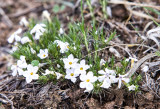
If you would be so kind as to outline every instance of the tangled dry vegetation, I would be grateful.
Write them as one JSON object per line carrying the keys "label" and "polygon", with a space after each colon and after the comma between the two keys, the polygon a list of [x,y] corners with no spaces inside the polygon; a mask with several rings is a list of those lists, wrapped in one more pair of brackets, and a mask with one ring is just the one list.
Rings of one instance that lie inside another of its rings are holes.
{"label": "tangled dry vegetation", "polygon": [[[122,0],[124,1],[118,0],[108,0],[107,5],[107,16],[104,16],[103,6],[99,4],[99,0],[91,0],[91,3],[94,8],[93,13],[90,12],[90,10],[86,4],[84,4],[84,11],[83,9],[85,24],[91,27],[92,15],[94,15],[95,19],[98,23],[97,26],[104,31],[107,38],[115,29],[117,37],[115,38],[108,43],[108,46],[103,49],[98,50],[98,55],[102,57],[103,59],[108,60],[111,55],[115,55],[116,61],[116,66],[120,66],[120,60],[124,57],[128,57],[132,56],[138,59],[138,61],[131,69],[127,71],[130,74],[141,75],[142,79],[139,83],[139,91],[135,93],[133,92],[129,92],[124,88],[118,89],[114,88],[110,88],[102,91],[104,92],[100,94],[87,94],[83,92],[84,90],[79,88],[79,86],[71,82],[66,80],[57,82],[56,84],[50,83],[45,84],[41,84],[36,81],[26,84],[25,78],[17,77],[13,77],[11,73],[13,73],[7,69],[14,61],[13,57],[9,53],[10,47],[7,43],[7,38],[16,30],[20,27],[18,23],[23,16],[29,18],[33,18],[37,20],[41,20],[41,14],[43,10],[48,10],[52,16],[58,16],[62,24],[65,31],[69,30],[68,29],[67,24],[70,22],[81,21],[80,0],[75,1],[73,0],[48,1],[38,0],[2,0],[0,3],[0,68],[0,108],[5,109],[24,109],[55,108],[62,109],[60,108],[73,109],[79,108],[86,109],[84,108],[95,109],[104,109],[123,108],[127,109],[138,108],[151,108],[156,109],[160,108],[160,91],[159,87],[160,83],[160,72],[159,68],[160,63],[159,54],[157,51],[159,51],[159,34],[160,29],[158,28],[160,21],[160,5],[159,7],[160,1],[156,0],[151,2],[150,0],[145,0],[142,2],[138,0]],[[141,68],[142,69],[146,64],[150,69],[146,72],[142,72]],[[109,51],[109,47],[113,47],[118,51],[118,55],[114,52]],[[55,5],[60,7],[64,5],[64,9],[60,9],[57,11],[54,9]],[[27,29],[23,27],[24,30]]]}

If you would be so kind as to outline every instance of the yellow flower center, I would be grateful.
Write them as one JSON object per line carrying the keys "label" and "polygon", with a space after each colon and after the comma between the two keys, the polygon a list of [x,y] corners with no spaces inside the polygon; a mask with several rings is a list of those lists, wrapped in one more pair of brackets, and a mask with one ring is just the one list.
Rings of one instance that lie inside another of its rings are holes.
{"label": "yellow flower center", "polygon": [[30,75],[33,75],[33,72],[31,72]]}
{"label": "yellow flower center", "polygon": [[43,57],[47,56],[45,55],[44,53]]}
{"label": "yellow flower center", "polygon": [[81,67],[80,70],[83,70],[83,67]]}
{"label": "yellow flower center", "polygon": [[59,44],[58,47],[59,48],[60,48]]}
{"label": "yellow flower center", "polygon": [[69,74],[72,76],[74,76],[74,73]]}
{"label": "yellow flower center", "polygon": [[69,48],[69,46],[67,45],[68,50]]}
{"label": "yellow flower center", "polygon": [[86,82],[90,82],[90,79],[87,79]]}
{"label": "yellow flower center", "polygon": [[70,65],[72,65],[72,62],[69,62]]}

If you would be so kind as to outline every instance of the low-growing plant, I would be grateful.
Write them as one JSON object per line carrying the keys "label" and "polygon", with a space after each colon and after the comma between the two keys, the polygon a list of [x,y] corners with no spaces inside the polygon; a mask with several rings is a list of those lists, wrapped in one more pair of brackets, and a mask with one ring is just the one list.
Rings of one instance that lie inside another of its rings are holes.
{"label": "low-growing plant", "polygon": [[[11,66],[12,74],[14,76],[19,75],[25,78],[27,83],[29,83],[33,80],[37,80],[44,84],[50,82],[56,83],[57,82],[66,79],[76,84],[78,83],[80,86],[80,88],[86,88],[85,92],[89,92],[93,91],[95,93],[100,93],[102,89],[108,89],[114,84],[118,83],[118,88],[121,88],[123,82],[130,90],[138,90],[138,85],[137,81],[140,81],[139,76],[137,76],[138,79],[132,79],[125,76],[126,72],[132,67],[135,59],[132,58],[128,60],[124,58],[121,62],[121,67],[115,66],[115,58],[113,55],[110,60],[111,61],[106,61],[98,55],[98,51],[106,47],[111,40],[115,37],[116,33],[117,32],[113,31],[107,41],[104,32],[103,34],[103,29],[101,30],[96,29],[95,25],[91,28],[87,28],[84,23],[84,21],[77,23],[73,23],[68,24],[68,28],[65,32],[57,18],[54,18],[51,22],[48,18],[49,14],[47,16],[48,21],[45,20],[41,22],[36,22],[32,19],[29,23],[27,31],[22,31],[22,29],[18,30],[9,37],[8,42],[14,44],[12,48],[12,54],[17,60],[16,64]],[[131,66],[130,68],[129,64],[131,60]],[[20,37],[19,35],[20,34],[24,37]]]}

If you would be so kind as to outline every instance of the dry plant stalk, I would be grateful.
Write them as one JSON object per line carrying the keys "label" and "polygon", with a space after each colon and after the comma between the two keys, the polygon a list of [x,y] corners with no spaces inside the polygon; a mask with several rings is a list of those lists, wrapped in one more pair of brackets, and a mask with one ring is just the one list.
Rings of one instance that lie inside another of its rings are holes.
{"label": "dry plant stalk", "polygon": [[146,4],[142,4],[133,2],[122,1],[118,0],[112,0],[108,1],[108,3],[117,4],[131,5],[133,5],[143,7],[148,7],[153,8],[159,10],[160,10],[160,6],[150,5]]}
{"label": "dry plant stalk", "polygon": [[133,14],[137,16],[142,17],[144,18],[153,20],[154,19],[156,21],[160,21],[159,19],[153,17],[148,15],[141,12],[133,11],[130,7],[130,5],[133,5],[143,7],[148,7],[153,8],[159,10],[160,10],[160,6],[150,5],[146,4],[142,4],[130,2],[125,1],[111,0],[109,1],[108,2],[108,3],[117,4],[123,4],[130,13],[132,15]]}
{"label": "dry plant stalk", "polygon": [[157,56],[155,53],[151,53],[147,55],[140,59],[131,69],[127,72],[126,77],[131,77],[136,71],[145,61],[149,59]]}

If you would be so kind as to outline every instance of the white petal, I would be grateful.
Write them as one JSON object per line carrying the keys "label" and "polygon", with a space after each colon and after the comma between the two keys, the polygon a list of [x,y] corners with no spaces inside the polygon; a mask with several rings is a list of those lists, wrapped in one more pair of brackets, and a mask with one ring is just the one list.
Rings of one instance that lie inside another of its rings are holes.
{"label": "white petal", "polygon": [[136,88],[136,86],[132,85],[128,87],[129,91],[133,90],[133,92]]}
{"label": "white petal", "polygon": [[17,35],[15,35],[15,39],[17,43],[18,42],[21,41],[21,37]]}
{"label": "white petal", "polygon": [[39,78],[39,75],[38,74],[34,74],[32,77],[32,79],[36,79],[35,80]]}
{"label": "white petal", "polygon": [[131,80],[128,78],[123,78],[121,79],[127,83]]}
{"label": "white petal", "polygon": [[100,74],[105,75],[107,73],[103,71],[105,70],[101,70],[97,72]]}
{"label": "white petal", "polygon": [[34,66],[33,68],[33,72],[36,73],[38,70],[38,66]]}
{"label": "white petal", "polygon": [[93,77],[93,72],[89,71],[87,74],[87,77],[90,77],[88,78]]}
{"label": "white petal", "polygon": [[20,28],[14,33],[16,34],[20,34],[22,31],[22,29]]}
{"label": "white petal", "polygon": [[105,76],[99,76],[98,79],[101,83],[105,78]]}
{"label": "white petal", "polygon": [[12,75],[12,76],[16,76],[17,74],[17,70],[13,70]]}
{"label": "white petal", "polygon": [[8,43],[13,43],[14,39],[14,35],[12,35],[8,38],[7,42],[8,40]]}
{"label": "white petal", "polygon": [[11,70],[13,70],[17,69],[17,65],[12,65],[11,68]]}
{"label": "white petal", "polygon": [[80,88],[85,88],[86,86],[86,82],[81,82],[80,84]]}
{"label": "white petal", "polygon": [[26,78],[26,82],[29,83],[32,81],[32,78]]}
{"label": "white petal", "polygon": [[74,84],[76,82],[76,78],[71,78],[71,80]]}
{"label": "white petal", "polygon": [[71,79],[71,78],[70,74],[68,74],[64,77],[67,79]]}
{"label": "white petal", "polygon": [[59,73],[55,72],[56,76],[57,76],[57,80],[61,78],[63,75]]}
{"label": "white petal", "polygon": [[111,86],[111,81],[109,79],[105,79],[102,85],[100,86],[107,89],[108,88]]}
{"label": "white petal", "polygon": [[28,71],[24,71],[22,75],[25,77],[28,77],[29,75]]}
{"label": "white petal", "polygon": [[89,90],[93,90],[93,84],[89,82],[86,84],[86,89]]}
{"label": "white petal", "polygon": [[80,79],[81,81],[85,81],[87,77],[86,75],[80,75]]}
{"label": "white petal", "polygon": [[18,71],[19,75],[23,75],[23,71],[24,72],[21,68],[18,68]]}
{"label": "white petal", "polygon": [[97,81],[97,77],[95,76],[93,77],[92,77],[90,82],[92,82],[92,83],[96,81]]}
{"label": "white petal", "polygon": [[74,59],[74,57],[71,53],[68,57],[68,59]]}
{"label": "white petal", "polygon": [[118,83],[118,88],[121,88],[122,81],[120,79]]}
{"label": "white petal", "polygon": [[110,75],[109,78],[110,76],[111,83],[117,83],[119,78],[117,78],[114,76]]}
{"label": "white petal", "polygon": [[27,67],[28,68],[26,69],[30,71],[33,67],[30,63]]}
{"label": "white petal", "polygon": [[85,65],[85,60],[81,60],[80,63],[81,65]]}
{"label": "white petal", "polygon": [[21,39],[21,43],[24,44],[28,42],[32,42],[31,41],[28,37],[24,37]]}

